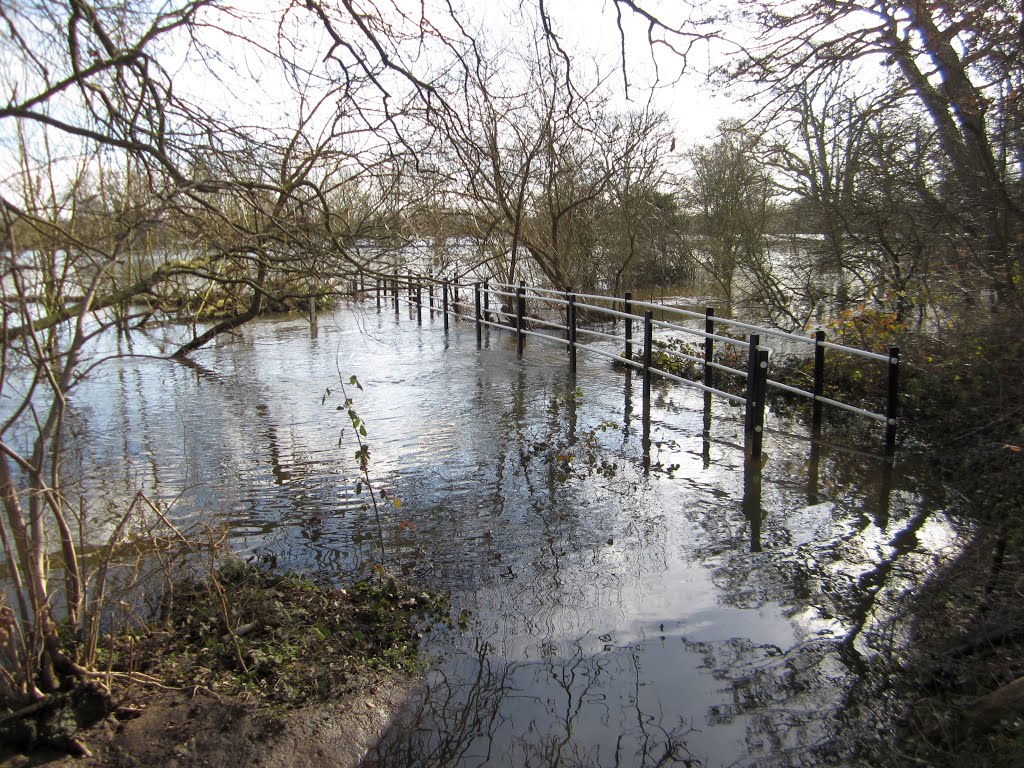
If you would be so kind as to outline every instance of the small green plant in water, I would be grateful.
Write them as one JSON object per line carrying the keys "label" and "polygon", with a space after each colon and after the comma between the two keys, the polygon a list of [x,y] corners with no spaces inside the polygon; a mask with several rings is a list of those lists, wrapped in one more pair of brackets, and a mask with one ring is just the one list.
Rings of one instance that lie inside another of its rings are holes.
{"label": "small green plant in water", "polygon": [[[345,411],[355,437],[357,448],[354,454],[362,476],[355,486],[355,491],[358,496],[365,489],[368,493],[374,513],[381,565],[385,562],[386,556],[382,518],[378,495],[382,503],[390,502],[397,510],[402,505],[398,498],[389,498],[386,490],[382,488],[378,491],[371,480],[370,473],[370,463],[371,453],[369,444],[364,440],[368,434],[365,422],[355,409],[353,399],[349,395],[344,379],[339,370],[339,383],[344,403],[337,407],[337,411]],[[363,388],[356,375],[351,375],[348,380],[348,384],[362,392]],[[338,440],[338,448],[343,446],[347,429],[342,428]],[[333,394],[331,388],[326,388],[322,400],[322,405],[326,404],[327,399]]]}

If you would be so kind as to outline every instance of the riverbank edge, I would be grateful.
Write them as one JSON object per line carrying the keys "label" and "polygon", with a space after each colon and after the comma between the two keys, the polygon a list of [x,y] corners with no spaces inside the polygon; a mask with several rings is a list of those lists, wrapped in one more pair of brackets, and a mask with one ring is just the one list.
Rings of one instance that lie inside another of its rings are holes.
{"label": "riverbank edge", "polygon": [[241,765],[309,768],[357,766],[378,740],[415,687],[425,667],[418,648],[422,633],[447,617],[447,598],[409,589],[380,569],[372,578],[342,588],[319,586],[303,576],[276,574],[232,561],[208,579],[177,585],[177,599],[160,621],[107,639],[102,674],[77,688],[51,697],[46,706],[21,718],[1,717],[6,745],[0,749],[0,768],[41,765],[116,768],[139,765],[220,768]]}
{"label": "riverbank edge", "polygon": [[282,709],[236,696],[219,695],[205,690],[148,690],[123,700],[128,708],[137,710],[129,720],[111,716],[81,734],[91,754],[77,757],[48,747],[25,753],[11,750],[0,751],[0,768],[25,768],[44,765],[53,768],[125,768],[137,766],[231,768],[241,765],[272,768],[356,768],[388,728],[395,713],[401,710],[417,683],[414,678],[396,672],[379,675],[360,692],[291,709]]}
{"label": "riverbank edge", "polygon": [[1013,313],[993,314],[980,323],[953,324],[941,338],[917,334],[909,343],[903,374],[901,451],[919,453],[949,491],[947,510],[975,527],[973,536],[951,566],[935,576],[912,595],[901,624],[910,646],[880,661],[881,696],[896,694],[885,736],[866,744],[864,765],[926,765],[955,768],[966,764],[999,768],[1024,765],[1024,696],[1005,695],[1024,688],[1024,414],[1024,340]]}

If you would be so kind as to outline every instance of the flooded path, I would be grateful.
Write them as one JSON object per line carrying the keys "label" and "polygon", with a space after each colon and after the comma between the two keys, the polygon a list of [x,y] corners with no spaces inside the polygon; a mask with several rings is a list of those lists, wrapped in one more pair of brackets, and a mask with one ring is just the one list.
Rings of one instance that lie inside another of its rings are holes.
{"label": "flooded path", "polygon": [[194,368],[155,359],[114,361],[99,369],[76,395],[74,421],[86,484],[115,510],[140,487],[166,501],[180,520],[206,519],[226,525],[238,551],[265,564],[340,578],[360,570],[375,557],[376,531],[354,455],[356,447],[338,384],[356,375],[363,389],[347,388],[367,427],[372,481],[390,496],[384,525],[389,565],[412,582],[452,593],[453,610],[465,620],[427,634],[424,645],[438,660],[423,689],[372,757],[381,766],[476,766],[837,765],[833,746],[868,659],[905,639],[892,633],[906,594],[956,554],[962,535],[942,511],[943,499],[914,469],[873,456],[809,444],[805,419],[770,414],[761,473],[743,464],[742,410],[716,401],[707,434],[702,394],[656,381],[653,394],[650,456],[645,462],[640,415],[641,379],[584,353],[572,377],[563,345],[530,341],[519,359],[513,335],[491,331],[478,349],[473,327],[412,320],[367,307],[321,319],[318,339],[297,319],[265,320],[197,355]]}

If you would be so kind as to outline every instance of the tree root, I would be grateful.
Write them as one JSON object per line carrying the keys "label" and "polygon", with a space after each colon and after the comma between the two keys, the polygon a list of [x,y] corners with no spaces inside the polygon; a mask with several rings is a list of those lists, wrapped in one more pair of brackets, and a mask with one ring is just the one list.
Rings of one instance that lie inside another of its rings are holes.
{"label": "tree root", "polygon": [[1024,714],[1024,677],[1021,677],[977,699],[960,716],[961,731],[967,734],[984,734],[990,732],[1004,720],[1010,717]]}
{"label": "tree root", "polygon": [[6,725],[10,722],[28,717],[44,710],[52,706],[56,706],[64,701],[68,698],[69,694],[57,694],[55,695],[49,695],[35,701],[28,705],[0,717],[0,728]]}
{"label": "tree root", "polygon": [[106,717],[114,710],[108,690],[95,682],[86,682],[69,691],[45,696],[17,710],[0,716],[0,743],[25,752],[41,747],[46,747],[77,756],[92,756],[91,752],[84,740],[81,733]]}

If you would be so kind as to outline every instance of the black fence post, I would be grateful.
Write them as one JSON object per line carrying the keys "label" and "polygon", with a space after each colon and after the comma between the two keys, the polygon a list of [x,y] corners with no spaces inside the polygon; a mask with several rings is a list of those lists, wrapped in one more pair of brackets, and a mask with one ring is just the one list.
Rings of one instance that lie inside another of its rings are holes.
{"label": "black fence post", "polygon": [[456,321],[459,319],[460,309],[459,283],[457,279],[452,282],[452,306]]}
{"label": "black fence post", "polygon": [[418,325],[422,325],[422,285],[417,281],[415,288],[415,296]]}
{"label": "black fence post", "polygon": [[399,315],[399,298],[398,277],[396,273],[392,279],[393,308],[396,315]]}
{"label": "black fence post", "polygon": [[489,284],[489,280],[485,280],[483,284],[483,319],[488,322],[491,320],[489,310],[489,297],[490,293]]}
{"label": "black fence post", "polygon": [[744,466],[744,486],[742,504],[742,512],[749,522],[750,528],[750,552],[762,552],[762,530],[763,522],[762,499],[762,471],[759,462],[747,461]]}
{"label": "black fence post", "polygon": [[444,281],[442,285],[442,309],[444,330],[447,332],[449,328],[449,318],[448,314],[449,300],[449,286],[447,281]]}
{"label": "black fence post", "polygon": [[428,295],[429,315],[432,321],[433,318],[435,305],[434,304],[434,287],[433,278],[428,278],[431,280],[428,284]]}
{"label": "black fence post", "polygon": [[751,439],[751,459],[757,461],[761,458],[763,443],[764,419],[767,390],[767,373],[769,354],[767,348],[757,351],[754,373],[754,391],[755,401],[753,405]]}
{"label": "black fence post", "polygon": [[744,431],[749,435],[753,427],[753,406],[756,399],[756,371],[758,356],[758,347],[760,339],[759,334],[750,334],[748,348],[747,375],[745,393],[745,408]]}
{"label": "black fence post", "polygon": [[633,327],[632,312],[632,292],[626,292],[624,296],[623,309],[624,313],[630,316],[625,319],[624,336],[625,334],[625,356],[627,360],[632,360],[633,351],[632,336]]}
{"label": "black fence post", "polygon": [[517,350],[520,355],[523,351],[525,338],[525,330],[524,323],[526,299],[525,296],[525,281],[521,281],[519,285],[516,289],[516,318],[517,340]]}
{"label": "black fence post", "polygon": [[644,315],[643,358],[643,378],[644,382],[643,391],[643,397],[645,405],[645,415],[649,408],[650,399],[653,335],[653,310],[647,310]]}
{"label": "black fence post", "polygon": [[576,338],[576,296],[572,293],[567,293],[567,330],[568,350],[570,358],[570,369],[575,373],[577,361]]}
{"label": "black fence post", "polygon": [[887,401],[885,414],[886,418],[885,451],[887,456],[891,456],[895,453],[896,439],[896,432],[898,424],[898,389],[900,349],[897,345],[889,347]]}
{"label": "black fence post", "polygon": [[481,312],[481,287],[479,282],[475,282],[474,287],[475,321],[478,346],[482,343],[482,333]]}
{"label": "black fence post", "polygon": [[815,334],[814,371],[813,383],[812,428],[813,434],[817,435],[821,429],[823,417],[823,405],[820,398],[824,395],[825,361],[825,348],[823,344],[825,340],[825,332],[819,329]]}
{"label": "black fence post", "polygon": [[706,307],[705,326],[705,333],[708,334],[705,338],[704,349],[704,383],[706,387],[712,388],[714,384],[714,370],[712,366],[714,351],[714,340],[710,337],[714,332],[714,317],[715,311],[713,307]]}
{"label": "black fence post", "polygon": [[381,281],[379,276],[375,278],[376,307],[379,311],[381,308]]}

